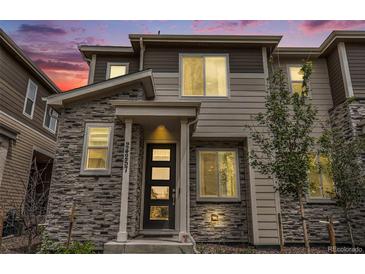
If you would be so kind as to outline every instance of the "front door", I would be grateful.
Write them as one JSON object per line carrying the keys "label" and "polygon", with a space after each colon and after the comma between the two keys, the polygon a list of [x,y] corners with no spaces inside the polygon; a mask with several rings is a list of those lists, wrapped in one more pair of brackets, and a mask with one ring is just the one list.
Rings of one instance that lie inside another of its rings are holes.
{"label": "front door", "polygon": [[147,144],[146,159],[145,186],[144,215],[144,229],[175,229],[175,202],[176,192],[175,188],[176,182],[176,144]]}

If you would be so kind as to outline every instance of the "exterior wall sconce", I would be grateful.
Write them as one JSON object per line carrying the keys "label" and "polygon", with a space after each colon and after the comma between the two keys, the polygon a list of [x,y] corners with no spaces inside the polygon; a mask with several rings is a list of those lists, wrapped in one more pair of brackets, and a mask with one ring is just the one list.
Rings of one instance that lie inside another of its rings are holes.
{"label": "exterior wall sconce", "polygon": [[219,218],[217,214],[211,214],[211,222],[218,222]]}

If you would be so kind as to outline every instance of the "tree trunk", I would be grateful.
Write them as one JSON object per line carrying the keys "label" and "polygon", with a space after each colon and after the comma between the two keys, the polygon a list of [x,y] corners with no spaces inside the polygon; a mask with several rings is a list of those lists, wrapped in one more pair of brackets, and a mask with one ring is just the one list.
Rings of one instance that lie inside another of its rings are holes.
{"label": "tree trunk", "polygon": [[349,233],[352,246],[354,248],[356,247],[355,242],[353,236],[351,221],[348,213],[348,209],[346,208],[344,209],[345,213],[345,216],[348,228],[348,231]]}
{"label": "tree trunk", "polygon": [[301,191],[298,191],[298,195],[300,208],[300,213],[302,224],[303,230],[303,234],[306,251],[309,255],[310,251],[310,248],[308,236],[307,226],[305,218],[304,207],[303,200],[303,196]]}
{"label": "tree trunk", "polygon": [[28,236],[27,251],[29,253],[31,253],[32,245],[32,228],[30,228]]}

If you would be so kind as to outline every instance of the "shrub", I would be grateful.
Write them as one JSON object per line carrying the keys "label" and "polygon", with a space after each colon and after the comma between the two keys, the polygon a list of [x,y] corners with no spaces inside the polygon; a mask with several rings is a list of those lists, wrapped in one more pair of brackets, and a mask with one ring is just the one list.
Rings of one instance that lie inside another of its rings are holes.
{"label": "shrub", "polygon": [[48,238],[48,236],[44,236],[42,242],[41,247],[39,253],[42,254],[94,254],[95,252],[95,247],[92,242],[88,241],[84,242],[79,242],[75,241],[71,242],[69,246],[68,247],[63,243],[53,241]]}

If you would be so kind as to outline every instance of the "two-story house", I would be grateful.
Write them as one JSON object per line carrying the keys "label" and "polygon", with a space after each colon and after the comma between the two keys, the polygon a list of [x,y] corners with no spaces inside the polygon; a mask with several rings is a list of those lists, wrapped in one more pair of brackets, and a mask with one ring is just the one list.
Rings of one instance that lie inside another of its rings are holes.
{"label": "two-story house", "polygon": [[56,86],[23,52],[5,32],[0,29],[0,206],[3,210],[6,234],[11,230],[8,226],[7,220],[15,218],[14,214],[18,214],[23,208],[29,181],[35,169],[42,170],[42,184],[48,189],[51,178],[53,157],[55,153],[57,125],[57,112],[47,105],[44,98],[60,92]]}
{"label": "two-story house", "polygon": [[[129,35],[131,47],[105,46],[80,46],[80,50],[90,69],[88,85],[65,93],[47,97],[47,103],[59,112],[59,131],[47,221],[49,238],[65,241],[67,235],[69,210],[75,203],[76,217],[73,232],[73,240],[92,240],[103,252],[139,252],[138,245],[153,253],[155,246],[175,245],[177,250],[169,252],[189,251],[193,242],[242,243],[257,245],[279,245],[278,215],[282,215],[285,241],[289,243],[302,242],[301,227],[296,203],[288,197],[282,197],[274,189],[273,181],[254,170],[249,164],[248,153],[253,145],[245,126],[254,122],[253,115],[265,110],[266,81],[271,71],[270,56],[274,61],[273,66],[282,66],[287,71],[291,92],[298,92],[299,70],[303,60],[310,57],[314,65],[311,81],[311,99],[318,109],[319,118],[341,119],[346,111],[348,119],[340,121],[353,128],[365,116],[365,104],[361,99],[365,86],[365,34],[361,32],[333,32],[320,48],[277,48],[282,36],[215,36],[193,35]],[[319,222],[331,214],[340,222],[336,227],[338,241],[345,243],[349,241],[341,210],[331,201],[327,190],[333,189],[333,182],[326,173],[310,175],[315,182],[308,193],[306,214],[310,217],[310,241],[319,243],[328,241],[326,227]],[[364,244],[364,210],[357,210],[354,227],[359,238]],[[349,96],[359,97],[351,111],[340,107]],[[319,135],[322,129],[318,124],[313,134]]]}

